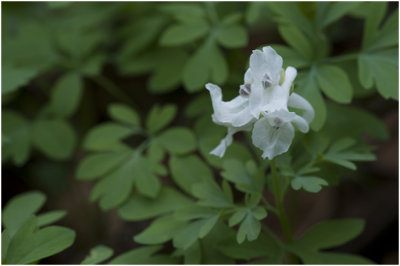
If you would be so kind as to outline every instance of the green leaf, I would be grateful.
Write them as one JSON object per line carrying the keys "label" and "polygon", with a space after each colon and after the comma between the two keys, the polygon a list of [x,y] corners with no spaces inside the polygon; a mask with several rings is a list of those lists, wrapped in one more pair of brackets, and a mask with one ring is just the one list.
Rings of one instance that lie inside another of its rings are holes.
{"label": "green leaf", "polygon": [[354,148],[349,149],[349,147],[353,146],[355,142],[354,139],[348,138],[343,138],[334,142],[322,158],[323,160],[338,164],[344,167],[348,168],[352,170],[356,170],[356,165],[350,161],[371,161],[377,159],[374,155],[367,150],[365,151],[359,151]]}
{"label": "green leaf", "polygon": [[184,154],[195,150],[196,146],[196,140],[195,136],[190,129],[182,127],[174,127],[168,129],[162,133],[157,137],[157,142],[171,154]]}
{"label": "green leaf", "polygon": [[84,180],[88,180],[97,178],[108,173],[119,165],[128,158],[128,156],[133,152],[111,152],[109,153],[97,153],[86,156],[80,163],[78,166],[76,174],[77,179]]}
{"label": "green leaf", "polygon": [[134,109],[127,105],[119,103],[114,103],[108,106],[108,112],[110,117],[116,121],[119,122],[132,126],[140,126],[140,118],[138,114]]}
{"label": "green leaf", "polygon": [[90,252],[81,263],[82,264],[98,264],[103,262],[112,256],[113,254],[114,253],[112,249],[106,246],[102,245],[98,245],[90,250]]}
{"label": "green leaf", "polygon": [[243,243],[247,236],[248,241],[253,241],[257,239],[261,231],[261,226],[260,222],[256,219],[252,213],[253,212],[248,212],[246,216],[242,222],[237,233],[237,241],[239,244]]}
{"label": "green leaf", "polygon": [[134,130],[125,126],[115,123],[107,122],[96,126],[89,131],[86,136],[83,142],[83,146],[85,150],[90,151],[119,151],[127,149],[127,145],[121,143],[121,140],[129,136],[135,132]]}
{"label": "green leaf", "polygon": [[248,212],[247,209],[241,209],[237,211],[230,217],[228,222],[230,227],[234,226],[238,224],[244,219]]}
{"label": "green leaf", "polygon": [[238,189],[244,192],[258,192],[262,189],[257,181],[254,176],[250,175],[246,170],[244,164],[240,161],[236,159],[225,159],[222,166],[224,171],[221,174],[221,176],[230,181],[236,184]]}
{"label": "green leaf", "polygon": [[298,28],[293,25],[288,25],[284,24],[279,26],[279,30],[280,34],[287,43],[296,51],[302,56],[307,59],[311,59],[314,53],[312,45],[309,40]]}
{"label": "green leaf", "polygon": [[286,46],[280,45],[272,45],[272,46],[280,56],[284,59],[283,63],[285,67],[292,66],[296,68],[301,68],[309,65],[310,64],[307,59],[292,48]]}
{"label": "green leaf", "polygon": [[92,191],[90,199],[92,201],[96,200],[100,197],[100,207],[104,210],[108,210],[112,208],[117,206],[125,201],[128,197],[133,187],[136,176],[135,175],[136,168],[138,163],[135,157],[134,157],[123,163],[119,168],[118,168],[97,182]]}
{"label": "green leaf", "polygon": [[397,10],[393,12],[393,13],[387,20],[381,29],[375,36],[367,48],[368,51],[392,47],[398,45],[398,10]]}
{"label": "green leaf", "polygon": [[25,192],[27,193],[20,194],[12,198],[5,206],[2,212],[2,222],[4,226],[7,230],[10,237],[12,237],[26,220],[38,211],[43,205],[46,200],[46,195],[38,191]]}
{"label": "green leaf", "polygon": [[367,3],[364,3],[364,5],[363,9],[365,12],[366,17],[365,22],[363,38],[363,42],[362,43],[364,48],[368,46],[372,40],[380,24],[386,13],[387,8],[388,4],[387,2],[371,2]]}
{"label": "green leaf", "polygon": [[215,215],[205,219],[205,222],[200,229],[198,236],[201,240],[203,238],[213,229],[220,217],[219,215]]}
{"label": "green leaf", "polygon": [[6,262],[6,258],[8,250],[9,245],[11,240],[11,238],[9,234],[7,229],[5,229],[1,234],[1,260],[2,264],[5,264]]}
{"label": "green leaf", "polygon": [[71,246],[75,238],[75,233],[73,230],[57,226],[49,226],[33,233],[24,236],[23,241],[14,241],[17,239],[13,239],[10,244],[7,256],[7,263],[14,264],[28,264],[50,256],[60,252]]}
{"label": "green leaf", "polygon": [[147,228],[140,233],[134,237],[134,241],[141,244],[148,245],[160,244],[170,240],[176,233],[186,222],[180,221],[174,218],[174,215],[166,215],[168,216],[163,216],[154,220]]}
{"label": "green leaf", "polygon": [[186,88],[190,92],[194,92],[203,89],[206,83],[211,81],[216,83],[221,84],[225,82],[228,76],[228,67],[225,59],[220,50],[213,41],[206,41],[196,52],[188,61],[183,71],[183,82]]}
{"label": "green leaf", "polygon": [[387,49],[389,50],[376,51],[378,52],[364,53],[360,54],[358,58],[359,74],[359,78],[361,83],[364,87],[369,88],[373,85],[373,80],[376,85],[379,93],[385,98],[389,98],[398,99],[398,63],[397,59],[398,55],[398,49]]}
{"label": "green leaf", "polygon": [[[329,25],[342,17],[352,10],[359,8],[360,4],[360,2],[332,2],[328,3],[317,3],[318,5],[317,18],[317,23],[318,27],[323,28],[327,27]],[[326,6],[323,10],[320,8],[322,5]]]}
{"label": "green leaf", "polygon": [[321,89],[328,97],[337,102],[342,103],[350,103],[352,98],[352,88],[351,84],[347,75],[341,68],[331,65],[323,65],[318,67],[318,71],[317,80],[319,85]]}
{"label": "green leaf", "polygon": [[[280,241],[269,236],[270,235],[261,234],[257,239],[251,242],[246,242],[239,244],[235,242],[231,241],[227,241],[222,243],[218,246],[218,250],[219,250],[225,255],[235,259],[248,260],[267,256],[270,258],[276,257],[277,263],[282,263],[283,255],[284,251],[280,245],[281,245]],[[252,263],[256,263],[253,260]]]}
{"label": "green leaf", "polygon": [[2,94],[5,95],[14,92],[19,88],[28,84],[31,79],[36,75],[38,71],[35,69],[28,68],[24,68],[19,66],[15,66],[9,63],[5,62],[6,63],[3,63],[2,73],[2,77],[3,77],[1,82],[2,88]]}
{"label": "green leaf", "polygon": [[307,37],[315,38],[316,34],[314,33],[313,26],[309,19],[303,14],[299,7],[299,3],[281,2],[269,2],[268,5],[271,11],[277,15],[276,19],[280,24],[295,25],[304,32],[309,36]]}
{"label": "green leaf", "polygon": [[319,192],[322,188],[322,186],[326,186],[329,184],[323,179],[318,177],[310,176],[297,176],[291,181],[291,185],[294,190],[298,190],[302,188],[307,191],[310,192],[315,193]]}
{"label": "green leaf", "polygon": [[177,264],[178,260],[174,258],[164,255],[153,255],[163,247],[161,246],[150,246],[148,247],[140,247],[124,253],[118,256],[109,262],[109,264]]}
{"label": "green leaf", "polygon": [[205,15],[205,11],[202,5],[198,5],[197,3],[169,3],[162,5],[160,9],[165,12],[171,15],[178,21],[182,23],[191,24],[198,23],[205,20],[204,19]]}
{"label": "green leaf", "polygon": [[298,81],[298,88],[295,88],[295,92],[299,94],[303,97],[308,100],[313,107],[315,112],[315,116],[311,124],[311,128],[316,131],[319,131],[323,126],[325,124],[327,112],[325,102],[318,88],[316,78],[315,71],[312,71],[299,74]]}
{"label": "green leaf", "polygon": [[135,164],[133,175],[135,179],[136,185],[137,190],[143,195],[147,196],[151,198],[156,198],[156,197],[160,191],[161,184],[158,178],[155,174],[151,163],[147,158],[143,157],[139,157],[137,162]]}
{"label": "green leaf", "polygon": [[169,92],[177,88],[181,84],[182,74],[185,65],[188,59],[187,52],[181,49],[175,49],[177,50],[170,49],[167,53],[162,60],[160,60],[156,66],[154,71],[148,83],[149,90],[154,93],[164,93]]}
{"label": "green leaf", "polygon": [[178,232],[173,236],[173,244],[175,248],[178,248],[186,250],[187,249],[196,242],[197,238],[198,240],[199,233],[203,225],[205,224],[206,220],[202,219],[189,223],[184,226],[182,226]]}
{"label": "green leaf", "polygon": [[64,120],[37,120],[33,125],[33,131],[32,136],[34,145],[45,154],[51,158],[57,160],[64,160],[69,158],[72,154],[74,150],[75,146],[76,138],[75,133],[70,125]]}
{"label": "green leaf", "polygon": [[248,42],[248,38],[246,30],[243,26],[239,25],[229,25],[231,26],[220,27],[222,28],[218,29],[216,37],[218,42],[223,46],[227,48],[237,48],[241,47],[246,46]]}
{"label": "green leaf", "polygon": [[326,252],[315,252],[305,256],[302,254],[301,258],[302,258],[304,264],[328,264],[332,265],[335,264],[339,264],[343,265],[345,264],[349,265],[360,264],[375,264],[375,263],[366,258],[356,255],[340,253]]}
{"label": "green leaf", "polygon": [[177,110],[176,106],[171,104],[169,104],[162,107],[161,107],[157,105],[153,106],[148,115],[146,119],[146,129],[147,127],[149,134],[153,134],[157,132],[167,126],[174,118],[176,114]]}
{"label": "green leaf", "polygon": [[197,203],[203,206],[207,206],[221,208],[228,208],[233,207],[233,205],[226,196],[216,183],[213,181],[205,181],[202,183],[197,183],[192,186],[192,194],[201,200]]}
{"label": "green leaf", "polygon": [[159,194],[156,199],[150,199],[146,197],[139,195],[132,195],[118,210],[119,215],[125,220],[132,221],[136,221],[143,220],[157,216],[174,211],[177,209],[187,205],[193,202],[179,192],[171,188],[165,186],[160,188],[161,189]]}
{"label": "green leaf", "polygon": [[365,225],[364,221],[360,219],[352,219],[349,218],[345,219],[340,219],[332,220],[321,222],[315,225],[310,229],[303,235],[300,240],[296,241],[294,245],[299,249],[307,249],[311,250],[324,249],[332,248],[346,243],[358,236],[363,230]]}
{"label": "green leaf", "polygon": [[[209,181],[213,180],[213,175],[211,170],[204,162],[194,155],[189,156],[181,157],[172,156],[169,161],[169,165],[174,182],[182,189],[187,193],[191,194],[193,184],[194,184],[202,180],[206,181],[209,180]],[[194,168],[197,171],[193,171]]]}
{"label": "green leaf", "polygon": [[4,158],[7,158],[6,153],[11,157],[15,165],[19,166],[24,164],[28,159],[30,153],[31,139],[31,129],[29,124],[27,120],[19,114],[17,112],[4,110],[2,114],[2,129],[3,141],[6,136],[9,140],[8,142],[3,142],[2,150]]}
{"label": "green leaf", "polygon": [[379,140],[384,140],[388,139],[389,135],[388,131],[386,126],[381,119],[373,114],[358,108],[330,103],[328,106],[329,114],[329,118],[324,129],[325,132],[329,132],[336,138],[346,138],[351,137],[355,139],[359,139],[366,133],[370,136]]}
{"label": "green leaf", "polygon": [[207,23],[198,23],[194,24],[179,24],[173,25],[167,28],[163,33],[160,38],[160,46],[176,46],[193,42],[205,36],[209,32],[209,27]]}
{"label": "green leaf", "polygon": [[79,105],[82,95],[83,86],[80,75],[73,73],[62,76],[57,82],[52,90],[49,103],[51,112],[57,117],[62,118],[67,118],[74,114]]}
{"label": "green leaf", "polygon": [[246,11],[245,12],[245,19],[247,24],[252,24],[256,22],[260,17],[262,9],[263,2],[248,2]]}
{"label": "green leaf", "polygon": [[62,210],[55,210],[57,211],[52,211],[41,214],[37,216],[37,226],[40,227],[51,224],[63,218],[67,213],[66,211]]}
{"label": "green leaf", "polygon": [[174,217],[178,220],[184,221],[188,221],[197,219],[202,218],[208,218],[219,214],[220,213],[216,210],[208,207],[201,206],[197,204],[191,204],[193,205],[188,205],[181,208],[174,212]]}

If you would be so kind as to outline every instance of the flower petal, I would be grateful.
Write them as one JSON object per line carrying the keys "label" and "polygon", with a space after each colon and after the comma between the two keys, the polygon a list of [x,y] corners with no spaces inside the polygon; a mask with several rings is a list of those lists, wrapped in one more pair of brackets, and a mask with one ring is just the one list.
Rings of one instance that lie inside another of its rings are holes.
{"label": "flower petal", "polygon": [[239,128],[228,127],[228,132],[226,136],[222,139],[217,147],[213,149],[210,153],[211,154],[215,155],[221,158],[223,157],[228,146],[230,146],[233,140],[233,135],[238,132],[241,131],[246,131],[251,130],[251,126],[247,126]]}
{"label": "flower petal", "polygon": [[289,148],[291,144],[294,137],[294,129],[290,122],[282,124],[278,129],[272,126],[269,120],[272,119],[267,116],[257,121],[254,125],[252,136],[252,140],[254,145],[264,151],[263,152],[262,156],[264,159],[267,157],[271,160],[276,156],[280,154],[285,153]]}
{"label": "flower petal", "polygon": [[295,93],[292,93],[289,98],[288,102],[288,106],[291,107],[299,109],[303,111],[302,117],[306,120],[309,125],[311,122],[314,118],[315,113],[313,108],[309,102],[301,96]]}
{"label": "flower petal", "polygon": [[243,126],[251,122],[254,118],[251,114],[249,109],[248,98],[246,97],[238,96],[230,101],[226,102],[222,101],[222,93],[220,87],[210,83],[206,84],[207,91],[209,90],[211,97],[214,113],[212,116],[214,122],[221,125],[239,127]]}
{"label": "flower petal", "polygon": [[296,127],[296,128],[300,130],[301,132],[306,133],[309,131],[309,125],[308,123],[303,117],[296,115],[292,122]]}

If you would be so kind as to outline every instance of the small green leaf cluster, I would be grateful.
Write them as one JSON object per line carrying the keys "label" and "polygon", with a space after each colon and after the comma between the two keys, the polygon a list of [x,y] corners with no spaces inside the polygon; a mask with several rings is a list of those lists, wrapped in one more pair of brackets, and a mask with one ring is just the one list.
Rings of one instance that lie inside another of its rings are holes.
{"label": "small green leaf cluster", "polygon": [[[279,44],[271,46],[284,58],[284,63],[288,66],[293,66],[301,70],[296,83],[296,91],[310,101],[315,110],[316,115],[311,127],[315,130],[321,129],[327,118],[327,109],[323,94],[332,101],[343,104],[350,103],[354,97],[366,95],[365,89],[375,88],[385,98],[398,99],[398,48],[398,10],[394,11],[386,21],[382,22],[387,12],[387,2],[375,3],[344,3],[337,2],[327,3],[315,3],[305,6],[289,3],[268,3],[268,8],[273,16],[273,20],[278,24],[279,33],[289,46],[284,46]],[[354,51],[348,51],[338,56],[332,56],[335,52],[333,44],[336,37],[333,33],[334,23],[345,15],[352,16],[358,19],[362,19],[364,23],[363,37],[360,47]]]}
{"label": "small green leaf cluster", "polygon": [[32,191],[18,195],[7,202],[2,212],[2,224],[4,228],[2,235],[2,263],[6,264],[29,264],[36,263],[40,260],[58,253],[72,245],[75,239],[75,232],[65,227],[49,225],[61,219],[66,215],[65,211],[59,210],[42,213],[38,215],[36,214],[42,207],[47,197],[43,193],[36,191]]}

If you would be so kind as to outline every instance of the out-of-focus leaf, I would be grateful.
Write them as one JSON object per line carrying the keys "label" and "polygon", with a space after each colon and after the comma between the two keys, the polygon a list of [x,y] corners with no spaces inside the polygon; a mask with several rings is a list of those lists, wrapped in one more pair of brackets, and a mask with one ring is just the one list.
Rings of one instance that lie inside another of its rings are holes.
{"label": "out-of-focus leaf", "polygon": [[111,257],[113,254],[114,253],[112,249],[106,246],[102,245],[98,245],[90,250],[90,252],[81,263],[82,264],[97,264],[101,263]]}
{"label": "out-of-focus leaf", "polygon": [[352,89],[351,84],[346,73],[340,68],[332,65],[325,65],[318,67],[317,74],[317,80],[319,85],[321,89],[328,97],[337,102],[342,103],[350,103],[352,96]]}
{"label": "out-of-focus leaf", "polygon": [[157,132],[167,126],[174,118],[176,114],[177,110],[176,106],[171,104],[170,104],[162,107],[161,107],[157,105],[153,106],[148,115],[146,119],[146,127],[151,135]]}
{"label": "out-of-focus leaf", "polygon": [[316,78],[315,69],[310,71],[299,74],[299,76],[295,85],[295,92],[299,94],[309,101],[313,107],[315,112],[315,116],[311,124],[311,128],[316,131],[320,130],[325,123],[327,113],[326,106],[325,102],[318,88]]}
{"label": "out-of-focus leaf", "polygon": [[166,3],[160,7],[160,10],[170,15],[171,15],[178,21],[185,24],[193,24],[201,22],[205,20],[205,17],[206,13],[203,7],[200,3]]}
{"label": "out-of-focus leaf", "polygon": [[33,125],[33,142],[36,147],[48,156],[54,159],[59,160],[64,160],[70,157],[75,147],[76,138],[75,133],[69,124],[64,120],[40,120],[36,121]]}
{"label": "out-of-focus leaf", "polygon": [[100,177],[105,174],[106,174],[112,170],[124,161],[132,152],[114,152],[110,153],[97,153],[86,156],[80,163],[78,166],[76,174],[77,178],[83,180],[87,180],[96,178]]}
{"label": "out-of-focus leaf", "polygon": [[172,127],[160,134],[157,139],[157,142],[171,154],[184,154],[194,150],[196,147],[196,141],[195,137],[193,133],[190,129],[182,127]]}
{"label": "out-of-focus leaf", "polygon": [[227,48],[238,48],[247,45],[248,39],[247,33],[245,28],[243,26],[237,25],[232,25],[220,28],[217,32],[217,39],[219,43],[223,46]]}
{"label": "out-of-focus leaf", "polygon": [[190,204],[192,201],[190,200],[179,192],[171,188],[163,186],[161,189],[159,194],[156,199],[151,199],[144,197],[140,195],[132,195],[118,210],[119,215],[124,219],[130,221],[136,221],[143,220],[163,214],[168,213],[174,211],[183,206]]}
{"label": "out-of-focus leaf", "polygon": [[[202,161],[198,157],[194,155],[182,157],[178,157],[172,156],[169,162],[169,166],[171,171],[172,177],[177,185],[187,193],[191,194],[192,185],[202,180],[212,180],[213,176],[210,168]],[[193,171],[194,168],[197,171]]]}
{"label": "out-of-focus leaf", "polygon": [[360,4],[359,2],[320,2],[318,3],[317,4],[317,10],[316,23],[318,27],[322,28],[326,27],[332,23],[339,19],[345,15],[349,12],[355,9],[359,8]]}
{"label": "out-of-focus leaf", "polygon": [[108,112],[111,118],[112,118],[118,122],[120,122],[133,126],[140,126],[140,118],[138,114],[134,109],[127,105],[119,103],[115,103],[108,106]]}
{"label": "out-of-focus leaf", "polygon": [[127,137],[135,132],[133,129],[116,123],[107,122],[96,126],[89,131],[86,136],[84,140],[83,145],[84,149],[88,151],[119,151],[127,149],[127,145],[124,144],[120,141],[124,138]]}
{"label": "out-of-focus leaf", "polygon": [[109,264],[177,264],[179,259],[164,255],[153,255],[163,247],[161,246],[150,246],[148,247],[140,247],[124,253],[118,256],[109,262]]}
{"label": "out-of-focus leaf", "polygon": [[67,213],[66,211],[62,210],[55,210],[57,211],[52,211],[41,214],[37,216],[37,225],[40,227],[51,224],[63,218]]}
{"label": "out-of-focus leaf", "polygon": [[51,93],[50,103],[49,103],[51,111],[56,117],[62,118],[66,118],[72,115],[76,110],[79,104],[81,98],[83,87],[81,77],[74,73],[72,74],[68,74],[60,78],[55,85]]}
{"label": "out-of-focus leaf", "polygon": [[205,84],[208,82],[214,82],[218,84],[224,83],[227,78],[228,74],[228,67],[225,59],[220,50],[213,41],[206,41],[196,52],[188,61],[184,68],[183,75],[183,82],[186,88],[190,92],[194,92],[203,89]]}
{"label": "out-of-focus leaf", "polygon": [[38,191],[33,191],[17,195],[10,200],[5,206],[2,212],[2,222],[4,226],[7,230],[10,237],[14,235],[22,224],[30,217],[38,211],[43,205],[47,197],[42,193]]}
{"label": "out-of-focus leaf", "polygon": [[167,52],[165,57],[159,62],[155,68],[154,72],[148,82],[149,90],[154,93],[163,93],[171,91],[177,88],[181,82],[183,69],[188,59],[188,55],[184,50],[180,49],[172,49]]}
{"label": "out-of-focus leaf", "polygon": [[56,226],[50,226],[24,236],[22,243],[15,238],[11,242],[8,250],[7,259],[7,263],[14,264],[28,264],[60,252],[73,244],[75,237],[75,232],[72,230],[67,228]]}
{"label": "out-of-focus leaf", "polygon": [[375,83],[377,87],[379,93],[385,98],[389,98],[398,99],[398,49],[389,49],[373,52],[360,54],[358,58],[359,74],[359,78],[361,83],[364,87],[369,88]]}
{"label": "out-of-focus leaf", "polygon": [[309,65],[309,63],[305,57],[289,47],[281,45],[273,45],[273,47],[276,51],[284,60],[283,62],[284,66],[292,66],[297,68],[301,68]]}
{"label": "out-of-focus leaf", "polygon": [[307,59],[311,59],[313,55],[314,54],[312,45],[310,42],[309,38],[307,38],[296,26],[289,24],[291,25],[283,25],[279,26],[279,30],[280,34],[289,45],[302,56]]}
{"label": "out-of-focus leaf", "polygon": [[[13,111],[3,110],[2,117],[2,138],[3,144],[2,146],[3,158],[11,157],[13,161],[16,165],[23,165],[28,159],[30,153],[31,141],[31,129],[30,125],[27,120],[18,113]],[[5,138],[8,140],[5,142]]]}
{"label": "out-of-focus leaf", "polygon": [[186,222],[180,221],[175,219],[173,215],[166,215],[168,216],[163,216],[155,220],[144,230],[139,234],[134,237],[134,241],[141,244],[152,245],[156,244],[160,244],[170,240],[175,234]]}
{"label": "out-of-focus leaf", "polygon": [[195,24],[181,24],[173,25],[166,29],[163,33],[160,38],[160,46],[176,46],[192,42],[201,38],[207,34],[209,30],[209,27],[207,23],[197,23]]}

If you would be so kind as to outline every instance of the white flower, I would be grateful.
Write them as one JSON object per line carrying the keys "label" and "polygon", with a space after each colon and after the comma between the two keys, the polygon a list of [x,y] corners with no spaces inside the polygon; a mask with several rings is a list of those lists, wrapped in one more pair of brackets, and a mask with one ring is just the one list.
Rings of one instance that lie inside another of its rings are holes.
{"label": "white flower", "polygon": [[[282,76],[281,74],[282,64],[282,58],[270,47],[264,47],[262,51],[258,50],[254,50],[250,58],[250,68],[245,72],[244,84],[240,86],[239,95],[230,101],[226,102],[222,101],[222,93],[219,87],[210,83],[206,84],[206,88],[210,91],[214,113],[212,116],[213,121],[217,124],[228,127],[228,134],[211,153],[220,157],[224,155],[226,149],[232,142],[234,134],[239,131],[250,131],[253,127],[252,140],[254,145],[263,150],[263,158],[272,158],[287,151],[294,137],[294,125],[302,132],[306,133],[309,129],[309,124],[312,120],[314,116],[314,111],[311,105],[303,98],[299,95],[295,93],[290,94],[290,89],[297,74],[296,68],[288,67]],[[302,117],[288,110],[288,106],[302,110]]]}

